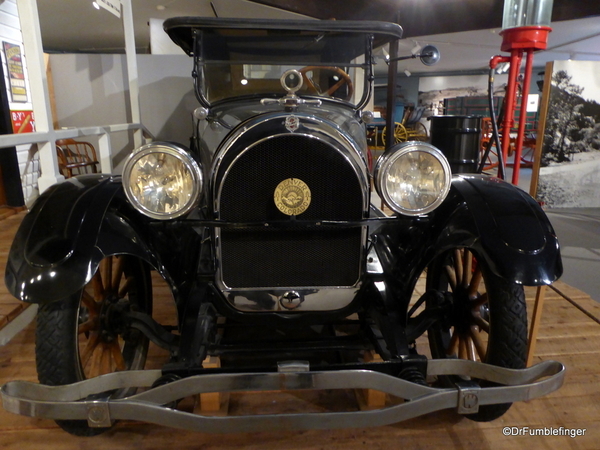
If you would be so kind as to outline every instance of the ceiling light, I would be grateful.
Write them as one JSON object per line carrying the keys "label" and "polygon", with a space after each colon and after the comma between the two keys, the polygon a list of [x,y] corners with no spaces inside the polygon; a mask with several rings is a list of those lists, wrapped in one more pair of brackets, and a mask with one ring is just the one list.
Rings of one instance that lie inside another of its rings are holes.
{"label": "ceiling light", "polygon": [[99,4],[95,1],[93,1],[92,4],[95,9],[99,10],[100,8]]}
{"label": "ceiling light", "polygon": [[415,46],[412,48],[411,53],[413,54],[417,54],[421,51],[422,47],[420,46],[418,42],[414,41],[415,42]]}
{"label": "ceiling light", "polygon": [[166,6],[162,5],[158,5],[157,4],[156,9],[160,11],[164,11],[166,8]]}

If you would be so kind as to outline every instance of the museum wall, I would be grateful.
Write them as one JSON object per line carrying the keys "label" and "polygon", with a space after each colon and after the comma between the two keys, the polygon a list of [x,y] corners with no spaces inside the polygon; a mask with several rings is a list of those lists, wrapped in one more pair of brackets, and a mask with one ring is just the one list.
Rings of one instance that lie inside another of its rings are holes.
{"label": "museum wall", "polygon": [[[443,114],[440,103],[445,99],[458,97],[477,96],[487,96],[488,92],[488,74],[478,74],[476,75],[432,76],[420,78],[419,87],[419,101],[421,105],[426,105],[431,112],[431,115]],[[508,74],[500,74],[495,76],[494,87],[494,94],[504,96],[504,89],[508,80]]]}
{"label": "museum wall", "polygon": [[[426,118],[430,116],[444,114],[443,103],[444,99],[460,97],[487,96],[488,82],[488,73],[468,75],[416,76],[404,77],[400,76],[398,80],[398,88],[397,101],[405,105],[422,105],[426,107],[422,122],[427,128],[429,124]],[[377,77],[375,81],[375,105],[385,107],[387,91],[385,78]],[[495,96],[504,96],[504,92],[508,79],[508,74],[495,74],[494,87]],[[544,70],[543,68],[534,68],[530,89],[530,95],[539,95],[537,83],[537,73]]]}
{"label": "museum wall", "polygon": [[[126,105],[128,93],[124,83],[127,79],[124,55],[76,54],[54,54],[49,56],[53,76],[55,97],[58,123],[60,127],[97,126],[129,122],[130,115]],[[184,55],[137,55],[139,83],[141,115],[142,122],[157,140],[166,139],[188,144],[192,131],[191,113],[198,104],[194,95],[191,75],[192,67],[192,59]],[[133,148],[133,142],[130,133],[123,132],[111,135],[111,140],[115,172],[120,172],[120,165],[125,157]],[[94,144],[94,138],[88,139]]]}
{"label": "museum wall", "polygon": [[[404,77],[406,76],[398,76],[398,85],[397,100],[407,104],[418,104],[419,78],[418,76]],[[385,106],[387,101],[387,77],[376,77],[375,82],[375,88],[374,92],[375,98],[375,105]]]}
{"label": "museum wall", "polygon": [[[125,55],[77,54],[54,54],[49,56],[53,76],[57,116],[59,127],[94,126],[128,122],[126,81]],[[141,112],[142,122],[157,139],[166,139],[188,144],[192,131],[191,113],[198,104],[194,95],[191,75],[192,59],[184,55],[137,55]],[[398,101],[405,104],[426,105],[427,110],[422,121],[427,126],[426,116],[444,113],[439,107],[443,98],[487,95],[487,74],[471,75],[412,77],[399,77]],[[115,171],[119,172],[120,164],[133,147],[133,140],[127,132],[113,134],[112,139]],[[375,105],[385,105],[386,88],[384,79],[378,78],[375,83]],[[497,95],[503,95],[508,76],[505,74],[495,76],[495,91]],[[532,94],[538,94],[535,75],[530,90]]]}

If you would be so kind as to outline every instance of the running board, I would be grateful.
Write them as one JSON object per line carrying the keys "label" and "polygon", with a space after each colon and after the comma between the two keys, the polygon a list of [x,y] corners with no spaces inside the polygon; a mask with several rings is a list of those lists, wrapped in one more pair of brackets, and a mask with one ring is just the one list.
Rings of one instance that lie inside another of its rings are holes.
{"label": "running board", "polygon": [[[306,371],[271,373],[218,374],[192,376],[153,388],[149,387],[163,375],[160,370],[116,372],[69,385],[52,387],[24,381],[12,381],[1,387],[1,394],[4,408],[10,412],[32,417],[69,420],[87,420],[89,425],[95,427],[108,427],[116,420],[128,420],[143,421],[170,427],[203,432],[244,432],[283,429],[324,429],[377,426],[395,423],[442,409],[455,408],[462,414],[475,413],[483,405],[530,400],[555,391],[562,385],[566,369],[560,362],[546,361],[527,369],[515,370],[464,360],[447,359],[427,361],[427,376],[455,375],[486,380],[503,386],[481,387],[469,381],[459,383],[453,388],[437,388],[420,385],[385,374],[368,370],[351,370],[312,372]],[[173,409],[165,406],[185,397],[208,392],[270,391],[275,390],[305,390],[311,389],[374,389],[407,400],[403,403],[370,411],[276,414],[219,417],[199,415]],[[102,393],[134,387],[150,388],[132,396],[119,399],[101,398]]]}

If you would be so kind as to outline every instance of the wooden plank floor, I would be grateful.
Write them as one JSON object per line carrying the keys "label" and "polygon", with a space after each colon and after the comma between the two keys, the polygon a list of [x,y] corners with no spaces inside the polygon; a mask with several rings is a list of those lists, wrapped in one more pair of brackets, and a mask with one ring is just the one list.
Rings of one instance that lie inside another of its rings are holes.
{"label": "wooden plank floor", "polygon": [[0,272],[1,278],[0,287],[0,330],[17,316],[28,305],[17,301],[7,291],[4,284],[4,275],[6,267],[6,259],[15,233],[25,213],[23,212],[17,212],[11,208],[0,208]]}
{"label": "wooden plank floor", "polygon": [[[539,332],[535,362],[552,359],[562,361],[568,369],[564,386],[558,391],[544,398],[514,405],[502,418],[490,423],[476,423],[460,417],[450,409],[389,426],[340,430],[280,431],[215,435],[182,431],[139,422],[122,422],[106,434],[92,438],[77,438],[64,433],[50,420],[34,419],[11,414],[0,409],[0,449],[130,449],[135,447],[142,449],[254,449],[394,449],[398,448],[417,449],[445,448],[454,449],[596,449],[600,448],[600,326],[552,290],[548,290]],[[230,413],[318,411],[336,409],[341,405],[355,407],[353,394],[343,391],[308,393],[246,393],[231,395]],[[21,331],[9,344],[0,348],[0,384],[15,379],[36,381],[34,354],[34,324]],[[566,436],[504,436],[503,427],[585,429],[585,435],[573,438]],[[600,317],[600,306],[584,293],[559,282],[556,287],[596,317]],[[20,219],[16,218],[11,224],[0,222],[1,243],[0,266],[4,264],[6,256],[6,240]],[[152,349],[149,365],[159,366],[165,355],[160,350]],[[169,303],[168,289],[157,283],[156,292],[159,302]],[[531,312],[535,289],[527,288],[528,305]],[[0,298],[9,305],[8,295],[2,283],[0,290]]]}

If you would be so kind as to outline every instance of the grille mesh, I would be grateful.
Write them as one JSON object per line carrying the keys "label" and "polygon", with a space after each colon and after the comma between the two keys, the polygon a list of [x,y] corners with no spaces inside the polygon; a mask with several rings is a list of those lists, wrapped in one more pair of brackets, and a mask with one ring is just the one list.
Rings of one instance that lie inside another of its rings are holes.
{"label": "grille mesh", "polygon": [[[276,208],[273,197],[275,189],[280,182],[288,178],[302,179],[311,189],[311,204],[305,212],[298,216],[298,220],[358,220],[362,218],[362,189],[356,174],[345,157],[328,144],[313,138],[299,135],[285,135],[263,141],[243,153],[230,167],[221,191],[220,216],[223,220],[238,221],[286,220],[290,218]],[[227,286],[235,288],[261,287],[330,286],[347,286],[355,284],[359,276],[362,229],[292,229],[251,231],[243,230],[222,230],[220,243],[223,280]]]}
{"label": "grille mesh", "polygon": [[360,252],[360,229],[306,231],[306,230],[288,230],[252,232],[230,231],[222,235],[222,260],[225,283],[231,287],[298,287],[321,286],[349,286],[356,283],[358,276]]}

